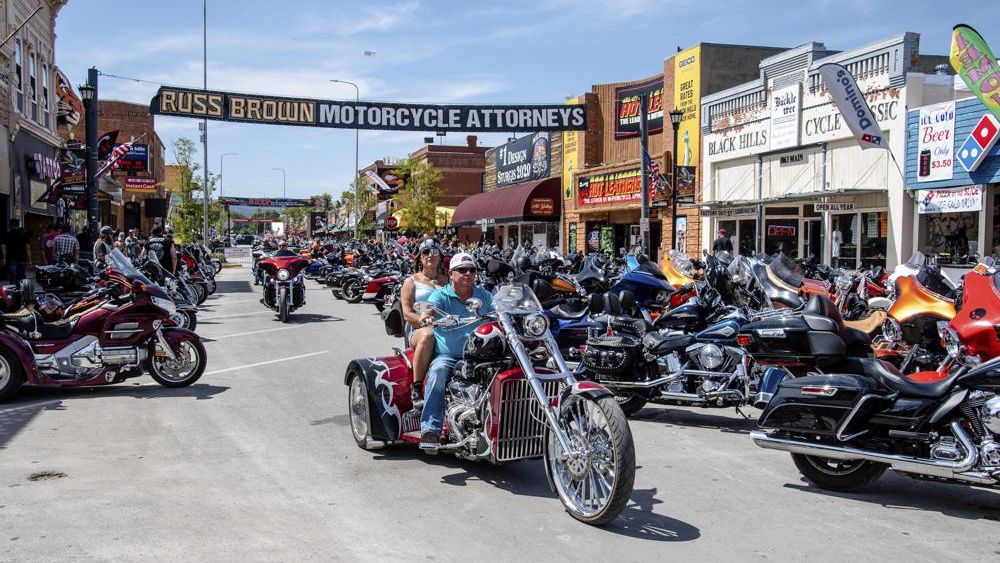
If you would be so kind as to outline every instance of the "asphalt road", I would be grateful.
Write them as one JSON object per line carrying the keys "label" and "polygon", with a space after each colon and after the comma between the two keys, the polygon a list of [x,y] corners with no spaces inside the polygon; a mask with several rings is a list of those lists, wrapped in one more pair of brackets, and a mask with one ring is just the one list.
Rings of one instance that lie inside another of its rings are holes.
{"label": "asphalt road", "polygon": [[143,377],[118,386],[83,390],[27,389],[0,410],[0,561],[330,561],[415,560],[686,561],[1000,560],[1000,493],[913,480],[888,474],[862,494],[831,494],[802,482],[788,455],[754,447],[747,435],[755,424],[732,411],[647,407],[631,423],[639,465],[631,504],[617,521],[604,528],[590,528],[569,517],[547,485],[540,461],[498,466],[427,456],[408,448],[366,452],[357,448],[350,435],[343,374],[350,357],[386,354],[397,343],[386,336],[372,305],[347,305],[310,281],[307,305],[283,326],[260,304],[245,267],[223,271],[218,291],[200,313],[198,332],[205,338],[211,364],[203,378],[190,388],[171,390]]}

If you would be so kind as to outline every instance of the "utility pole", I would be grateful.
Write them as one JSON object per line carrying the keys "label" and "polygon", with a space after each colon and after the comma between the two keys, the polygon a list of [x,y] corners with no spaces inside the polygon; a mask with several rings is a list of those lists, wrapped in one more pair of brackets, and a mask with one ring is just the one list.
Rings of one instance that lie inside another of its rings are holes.
{"label": "utility pole", "polygon": [[[204,119],[202,123],[202,138],[204,157],[203,205],[204,218],[203,219],[203,231],[204,241],[207,245],[209,234],[209,201],[210,197],[209,182],[208,128],[207,126],[208,120]],[[203,0],[203,89],[207,90],[207,0]]]}
{"label": "utility pole", "polygon": [[641,173],[641,207],[640,230],[640,242],[642,255],[649,257],[649,219],[650,203],[648,170],[646,163],[648,152],[648,94],[644,93],[640,95],[640,115]]}

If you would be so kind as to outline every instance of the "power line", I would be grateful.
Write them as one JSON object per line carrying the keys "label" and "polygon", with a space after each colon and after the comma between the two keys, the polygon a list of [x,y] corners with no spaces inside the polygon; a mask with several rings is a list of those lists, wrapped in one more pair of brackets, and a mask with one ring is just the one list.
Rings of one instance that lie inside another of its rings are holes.
{"label": "power line", "polygon": [[165,85],[161,82],[142,79],[143,78],[122,76],[104,72],[102,71],[98,71],[98,75],[118,79],[130,81],[138,83],[144,83],[159,86]]}

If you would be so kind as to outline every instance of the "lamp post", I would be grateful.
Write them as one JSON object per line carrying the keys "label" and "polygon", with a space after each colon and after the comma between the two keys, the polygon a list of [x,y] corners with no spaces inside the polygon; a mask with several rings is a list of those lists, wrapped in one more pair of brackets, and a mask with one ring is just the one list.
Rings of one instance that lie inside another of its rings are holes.
{"label": "lamp post", "polygon": [[86,84],[78,87],[85,107],[86,177],[88,228],[92,240],[98,229],[98,184],[96,177],[98,166],[97,157],[98,129],[98,74],[96,68],[89,68],[88,73],[88,79]]}
{"label": "lamp post", "polygon": [[[209,212],[210,184],[208,146],[208,128],[207,126],[208,120],[204,119],[202,123],[202,138],[204,157],[203,207],[204,216],[203,219],[203,230],[204,242],[209,242]],[[203,0],[203,89],[207,91],[207,4],[208,0]]]}
{"label": "lamp post", "polygon": [[672,221],[671,230],[671,242],[673,249],[677,250],[677,225],[676,221],[677,211],[677,177],[678,173],[677,156],[677,147],[679,126],[683,117],[683,111],[676,108],[669,113],[673,131],[672,180],[672,210],[671,217]]}
{"label": "lamp post", "polygon": [[276,167],[271,169],[275,171],[279,171],[282,173],[283,181],[283,198],[287,198],[286,191],[286,173],[285,169]]}
{"label": "lamp post", "polygon": [[[359,239],[360,216],[361,212],[359,191],[358,187],[359,149],[359,131],[356,127],[355,132],[355,161],[354,170],[352,174],[354,189],[355,215],[355,239]],[[331,79],[330,82],[348,84],[353,86],[356,91],[356,103],[360,102],[360,91],[358,85],[353,82],[339,79]]]}
{"label": "lamp post", "polygon": [[[223,196],[223,168],[224,158],[227,156],[233,156],[238,155],[238,153],[232,152],[225,152],[220,157],[220,163],[219,184],[220,192],[219,194],[220,200]],[[224,230],[227,241],[231,231],[231,227],[224,219],[220,221],[220,230]],[[231,220],[231,215],[229,212],[229,206],[226,204],[225,209]]]}

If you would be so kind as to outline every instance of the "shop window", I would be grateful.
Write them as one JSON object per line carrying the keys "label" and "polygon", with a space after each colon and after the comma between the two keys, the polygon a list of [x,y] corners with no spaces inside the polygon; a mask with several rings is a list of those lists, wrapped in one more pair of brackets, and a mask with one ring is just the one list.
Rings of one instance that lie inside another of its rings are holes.
{"label": "shop window", "polygon": [[807,204],[803,206],[802,215],[804,217],[820,217],[820,213],[816,212],[814,204]]}
{"label": "shop window", "polygon": [[928,256],[936,255],[940,263],[949,264],[963,264],[975,261],[979,253],[978,243],[979,239],[979,212],[960,212],[922,215],[921,238],[919,250]]}
{"label": "shop window", "polygon": [[766,207],[765,210],[765,215],[772,216],[782,216],[786,215],[797,216],[801,213],[798,207]]}
{"label": "shop window", "polygon": [[734,243],[734,250],[736,246],[735,242],[737,234],[737,220],[720,220],[718,223],[718,227],[714,234],[713,241],[718,238],[718,230],[724,229],[727,237],[729,237]]}
{"label": "shop window", "polygon": [[39,118],[38,113],[37,86],[36,78],[37,68],[37,61],[35,53],[33,52],[29,54],[29,68],[28,66],[29,76],[28,93],[30,102],[31,112],[31,119],[37,122]]}
{"label": "shop window", "polygon": [[567,253],[572,253],[578,251],[577,244],[577,223],[568,223],[568,227],[567,238],[568,242],[567,249]]}
{"label": "shop window", "polygon": [[876,212],[861,213],[861,267],[868,268],[886,265],[888,222],[888,214],[885,210]]}
{"label": "shop window", "polygon": [[51,115],[49,103],[49,68],[47,64],[43,64],[42,67],[41,84],[42,82],[41,100],[43,120],[43,126],[48,129],[50,126],[50,115]]}
{"label": "shop window", "polygon": [[798,258],[798,219],[768,219],[765,223],[765,254],[772,255],[780,252],[791,258]]}
{"label": "shop window", "polygon": [[738,253],[745,255],[750,255],[756,253],[757,227],[757,223],[756,219],[744,219],[739,221],[739,227],[738,236],[739,240],[738,247]]}
{"label": "shop window", "polygon": [[24,108],[23,77],[23,54],[20,39],[15,42],[15,69],[16,99],[15,109],[19,112],[23,112]]}
{"label": "shop window", "polygon": [[858,235],[857,225],[858,213],[832,215],[832,228],[831,251],[833,266],[848,269],[857,269]]}

